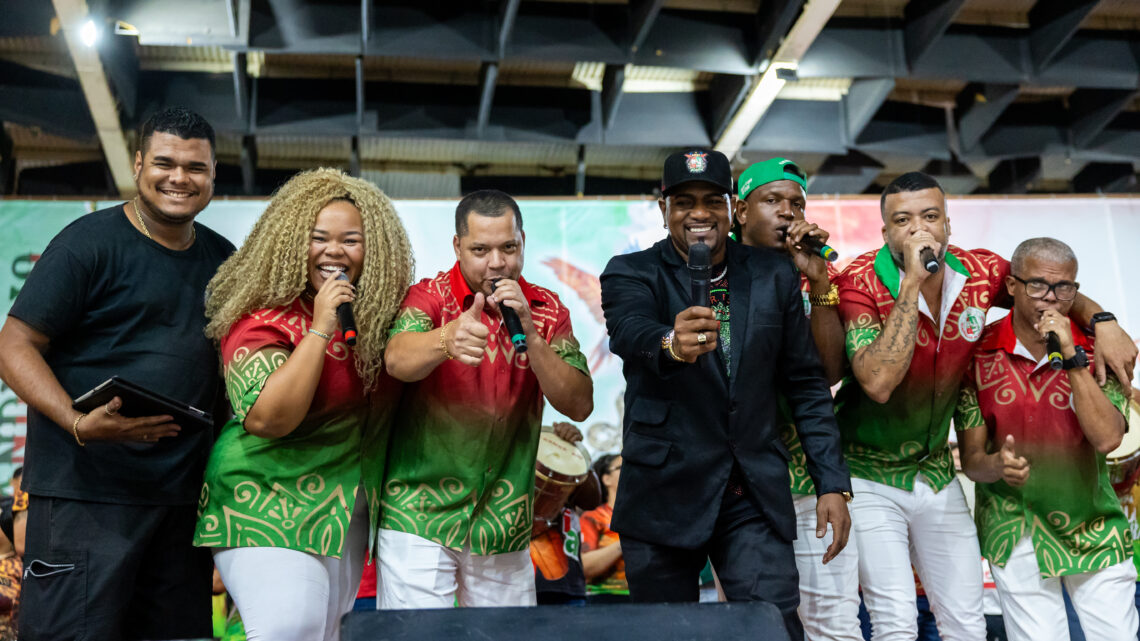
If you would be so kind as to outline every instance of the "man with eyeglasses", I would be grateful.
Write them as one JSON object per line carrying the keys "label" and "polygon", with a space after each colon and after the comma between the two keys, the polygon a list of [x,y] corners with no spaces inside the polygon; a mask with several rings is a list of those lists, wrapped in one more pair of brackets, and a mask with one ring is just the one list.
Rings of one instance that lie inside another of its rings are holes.
{"label": "man with eyeglasses", "polygon": [[[778,606],[792,639],[803,639],[803,628],[797,616],[798,582],[792,543],[796,529],[787,469],[789,454],[781,439],[777,395],[787,398],[821,503],[820,518],[833,529],[836,554],[845,546],[850,525],[844,494],[850,494],[849,474],[842,458],[829,389],[803,308],[799,275],[787,254],[730,243],[732,177],[728,159],[718,151],[690,149],[670,155],[664,163],[661,209],[668,236],[647,250],[613,258],[601,276],[602,302],[612,351],[622,358],[626,381],[622,476],[611,526],[621,537],[631,597],[636,602],[698,601],[698,574],[710,558],[729,600],[765,600]],[[695,242],[710,247],[713,266],[709,300],[693,305],[687,260]]]}
{"label": "man with eyeglasses", "polygon": [[[1088,361],[1095,345],[1067,315],[1077,295],[1077,259],[1068,245],[1051,238],[1034,238],[1019,244],[1012,257],[1012,272],[1004,284],[1015,303],[1010,314],[986,327],[966,375],[955,416],[963,470],[976,484],[976,518],[982,553],[989,560],[1010,639],[1068,640],[1068,626],[1061,585],[1067,589],[1087,639],[1135,640],[1139,621],[1134,603],[1136,577],[1129,523],[1114,493],[1105,465],[1105,454],[1119,446],[1127,425],[1128,397],[1112,373],[1103,387],[1097,385]],[[1061,369],[1051,367],[1046,338],[1050,332],[1056,336],[1063,359]]]}
{"label": "man with eyeglasses", "polygon": [[[893,180],[881,195],[884,247],[857,257],[839,277],[840,317],[845,326],[847,351],[854,377],[847,379],[836,396],[837,416],[856,494],[850,508],[860,557],[860,583],[875,639],[915,639],[916,633],[914,567],[926,591],[943,640],[984,640],[986,631],[982,605],[982,577],[978,541],[948,446],[949,427],[962,379],[984,330],[986,313],[992,305],[1010,306],[1005,280],[1010,272],[1008,261],[985,249],[965,250],[949,244],[950,228],[944,192],[936,180],[922,172],[910,172]],[[1095,322],[1097,341],[1119,379],[1129,378],[1137,349],[1113,320]],[[1078,294],[1070,310],[1074,319],[1086,327],[1101,308]],[[934,274],[925,268],[933,262]]]}

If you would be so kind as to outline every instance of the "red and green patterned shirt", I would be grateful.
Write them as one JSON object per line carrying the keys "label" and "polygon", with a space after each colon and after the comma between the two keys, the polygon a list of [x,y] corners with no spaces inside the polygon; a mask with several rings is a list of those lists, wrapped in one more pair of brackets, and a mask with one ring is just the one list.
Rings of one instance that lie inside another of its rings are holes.
{"label": "red and green patterned shirt", "polygon": [[[530,370],[527,355],[516,353],[501,317],[484,311],[482,319],[490,331],[484,359],[476,368],[451,360],[441,363],[427,378],[406,387],[392,436],[383,501],[382,528],[414,534],[459,551],[469,539],[472,553],[483,555],[525,550],[530,542],[535,460],[544,401],[536,376]],[[450,270],[411,286],[390,333],[430,331],[458,317],[471,303],[474,297],[457,264]],[[538,333],[564,361],[589,376],[586,360],[573,334],[569,312],[554,292],[519,279]]]}
{"label": "red and green patterned shirt", "polygon": [[[1009,305],[1003,279],[1009,274],[1009,262],[988,250],[965,250],[951,245],[946,255],[942,294],[941,328],[934,323],[923,296],[919,295],[919,314],[913,356],[907,372],[886,403],[879,404],[866,395],[853,375],[846,378],[836,397],[836,411],[847,460],[852,476],[910,491],[919,472],[936,492],[942,489],[956,477],[948,443],[949,427],[956,404],[960,383],[984,329],[987,309],[1000,302]],[[894,305],[903,276],[886,246],[875,252],[868,252],[855,259],[837,279],[840,297],[839,313],[845,328],[848,359],[878,337]]]}
{"label": "red and green patterned shirt", "polygon": [[226,390],[234,415],[223,427],[211,452],[200,497],[194,545],[206,547],[279,547],[340,558],[359,486],[363,485],[373,526],[377,524],[389,420],[399,396],[400,383],[384,375],[371,394],[365,395],[363,384],[356,371],[352,352],[338,329],[327,344],[320,379],[305,419],[288,435],[278,438],[264,438],[245,431],[244,422],[270,375],[283,364],[305,336],[312,322],[312,303],[299,298],[284,306],[256,311],[238,320],[220,343]]}
{"label": "red and green patterned shirt", "polygon": [[[781,437],[789,452],[789,474],[792,494],[811,495],[815,494],[815,487],[806,467],[806,457],[796,431],[791,411],[782,395],[779,402],[783,424],[781,428]],[[812,307],[809,299],[811,287],[806,275],[801,274],[801,288],[805,315],[810,319]],[[827,263],[826,267],[829,280],[834,283],[839,273],[832,263]]]}
{"label": "red and green patterned shirt", "polygon": [[[1016,543],[1029,531],[1042,577],[1050,577],[1095,571],[1122,562],[1132,556],[1131,529],[1108,478],[1105,455],[1097,452],[1085,436],[1072,405],[1072,388],[1067,372],[1050,368],[1047,358],[1036,362],[1014,333],[1012,314],[988,326],[964,379],[955,417],[956,430],[987,429],[987,451],[995,451],[1009,434],[1015,438],[1015,451],[1030,461],[1030,476],[1023,487],[1011,487],[1003,481],[977,484],[975,516],[983,555],[993,564],[1004,568]],[[1119,382],[1110,375],[1103,392],[1127,419],[1127,399]],[[1075,344],[1084,347],[1092,360],[1092,346],[1075,324],[1071,325]]]}

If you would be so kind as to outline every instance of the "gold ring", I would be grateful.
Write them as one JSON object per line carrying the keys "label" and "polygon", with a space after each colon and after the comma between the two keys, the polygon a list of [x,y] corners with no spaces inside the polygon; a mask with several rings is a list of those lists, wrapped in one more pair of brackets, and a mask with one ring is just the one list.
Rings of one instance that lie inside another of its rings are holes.
{"label": "gold ring", "polygon": [[702,332],[697,334],[697,340],[698,344],[705,344],[707,341],[707,337],[705,333]]}

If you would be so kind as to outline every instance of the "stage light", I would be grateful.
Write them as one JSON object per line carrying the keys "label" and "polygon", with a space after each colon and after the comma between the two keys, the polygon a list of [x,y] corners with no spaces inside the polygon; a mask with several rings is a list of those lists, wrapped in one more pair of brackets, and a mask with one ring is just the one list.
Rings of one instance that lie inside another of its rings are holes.
{"label": "stage light", "polygon": [[99,33],[95,23],[93,20],[88,19],[82,26],[80,29],[80,37],[82,42],[89,47],[93,47],[99,39]]}

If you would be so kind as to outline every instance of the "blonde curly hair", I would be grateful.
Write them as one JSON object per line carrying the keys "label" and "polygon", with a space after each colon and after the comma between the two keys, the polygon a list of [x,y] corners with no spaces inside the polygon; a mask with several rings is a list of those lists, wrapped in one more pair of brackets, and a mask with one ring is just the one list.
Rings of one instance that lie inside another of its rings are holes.
{"label": "blonde curly hair", "polygon": [[279,188],[240,249],[224,262],[208,285],[206,335],[219,343],[237,320],[254,311],[285,305],[302,295],[308,286],[308,254],[311,233],[319,212],[332,201],[346,199],[352,202],[362,214],[366,251],[353,308],[359,335],[354,351],[355,366],[367,389],[371,389],[379,376],[388,328],[396,314],[414,273],[414,260],[406,232],[389,198],[371,182],[351,177],[338,169],[323,168],[299,173]]}

